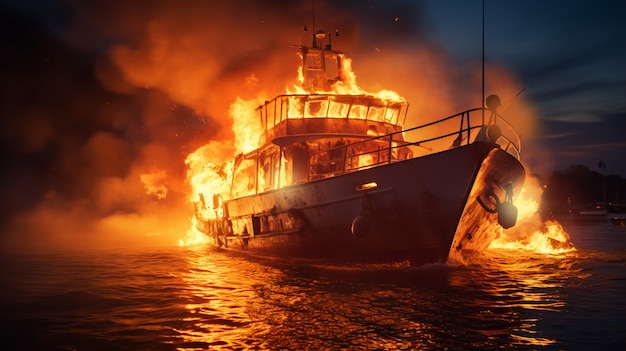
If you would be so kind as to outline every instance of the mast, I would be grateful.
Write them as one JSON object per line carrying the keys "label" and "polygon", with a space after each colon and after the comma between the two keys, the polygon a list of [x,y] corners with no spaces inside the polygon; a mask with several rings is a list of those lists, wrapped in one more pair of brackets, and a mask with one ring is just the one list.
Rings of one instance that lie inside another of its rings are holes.
{"label": "mast", "polygon": [[481,104],[483,105],[482,114],[482,123],[484,126],[485,120],[485,111],[484,107],[485,103],[485,7],[484,0],[482,0],[482,56],[482,60],[481,58],[482,64],[481,66],[482,70],[482,84],[481,82],[482,87]]}
{"label": "mast", "polygon": [[602,175],[602,179],[603,199],[603,204],[608,211],[608,205],[606,195],[606,179],[605,174],[606,166],[604,162],[604,157],[602,156],[600,161],[599,164],[599,168],[601,169]]}
{"label": "mast", "polygon": [[312,42],[312,47],[314,48],[318,47],[316,45],[316,39],[315,20],[315,0],[312,0],[312,35],[313,33]]}

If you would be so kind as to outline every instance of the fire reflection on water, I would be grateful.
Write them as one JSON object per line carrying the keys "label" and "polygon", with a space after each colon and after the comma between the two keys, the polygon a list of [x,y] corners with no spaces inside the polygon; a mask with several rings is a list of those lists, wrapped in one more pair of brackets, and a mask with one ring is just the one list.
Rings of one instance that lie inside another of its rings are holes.
{"label": "fire reflection on water", "polygon": [[331,349],[356,347],[422,349],[456,348],[471,345],[477,348],[507,347],[513,349],[550,346],[562,342],[549,332],[550,317],[562,314],[570,303],[564,289],[572,288],[572,282],[582,282],[588,277],[577,264],[577,252],[566,252],[556,255],[547,255],[526,250],[493,249],[468,261],[468,266],[431,265],[419,267],[380,265],[336,266],[326,262],[244,257],[219,250],[215,251],[190,247],[186,259],[189,266],[182,275],[185,284],[186,313],[177,333],[184,341],[185,349],[216,347],[252,349]]}
{"label": "fire reflection on water", "polygon": [[2,274],[3,291],[0,301],[8,337],[17,345],[24,341],[32,343],[15,349],[160,349],[164,350],[223,349],[412,349],[429,350],[452,349],[550,349],[571,349],[581,341],[591,345],[618,342],[624,314],[620,303],[623,293],[623,250],[607,256],[598,252],[572,251],[549,255],[526,250],[492,249],[469,260],[466,266],[435,264],[426,266],[386,265],[336,266],[327,262],[252,258],[199,246],[195,247],[138,250],[92,251],[86,253],[24,256],[10,255],[3,257]]}
{"label": "fire reflection on water", "polygon": [[[393,303],[403,296],[411,295],[411,289],[406,286],[393,286],[378,269],[330,266],[320,263],[283,260],[253,259],[230,255],[222,251],[205,251],[196,248],[190,251],[188,262],[190,266],[183,278],[188,285],[189,299],[195,301],[185,306],[192,316],[185,318],[186,330],[177,330],[188,346],[184,349],[209,346],[242,349],[347,349],[352,347],[381,349],[418,347],[424,349],[431,345],[436,337],[433,332],[437,328],[419,317],[413,318],[413,304]],[[383,280],[371,285],[370,278]],[[432,301],[425,304],[433,307]]]}
{"label": "fire reflection on water", "polygon": [[470,266],[469,277],[464,277],[459,281],[451,280],[451,285],[465,288],[472,287],[484,291],[489,299],[483,303],[485,316],[505,315],[519,324],[509,331],[512,344],[521,345],[544,346],[560,343],[556,339],[545,337],[544,331],[548,316],[561,314],[570,308],[566,291],[573,281],[583,281],[590,276],[576,265],[578,254],[574,251],[548,255],[542,252],[534,252],[525,248],[521,250],[501,249],[493,249],[475,260]]}
{"label": "fire reflection on water", "polygon": [[252,288],[263,281],[265,273],[251,268],[259,267],[254,265],[246,265],[246,269],[239,269],[236,258],[232,258],[228,265],[220,260],[215,260],[215,257],[201,247],[195,246],[186,257],[189,267],[182,275],[182,279],[186,282],[186,300],[191,301],[184,306],[188,312],[187,316],[183,319],[185,328],[176,330],[185,341],[186,345],[185,350],[194,349],[204,349],[208,347],[225,347],[267,349],[262,337],[269,329],[264,320],[255,318],[254,306],[259,294]]}

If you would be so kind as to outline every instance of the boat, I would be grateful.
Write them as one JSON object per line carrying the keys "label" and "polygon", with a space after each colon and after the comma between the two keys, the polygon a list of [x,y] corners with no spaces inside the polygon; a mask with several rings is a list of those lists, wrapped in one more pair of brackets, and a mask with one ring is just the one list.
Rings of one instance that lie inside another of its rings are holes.
{"label": "boat", "polygon": [[599,162],[598,166],[602,171],[602,184],[603,202],[596,202],[595,205],[577,211],[575,218],[583,221],[600,222],[604,222],[608,221],[619,226],[624,226],[626,221],[626,204],[620,203],[619,200],[619,193],[616,194],[616,202],[607,202],[606,185],[606,178],[604,171],[606,168],[606,164],[602,158]]}
{"label": "boat", "polygon": [[623,227],[626,227],[626,217],[612,216],[613,217],[609,217],[609,220],[612,224]]}
{"label": "boat", "polygon": [[626,225],[626,204],[620,203],[609,203],[607,209],[607,217],[610,222],[615,225],[625,227]]}
{"label": "boat", "polygon": [[601,203],[596,203],[595,206],[578,211],[577,215],[577,219],[585,221],[607,221],[608,209],[605,203],[603,202]]}
{"label": "boat", "polygon": [[406,127],[409,103],[399,96],[388,97],[371,94],[337,92],[336,86],[347,80],[344,53],[332,48],[330,35],[321,30],[314,33],[312,43],[292,46],[300,57],[301,91],[279,95],[255,108],[263,127],[261,147],[235,157],[230,191],[216,194],[200,193],[194,203],[196,226],[214,246],[261,256],[336,259],[357,262],[410,261],[416,263],[445,262],[450,256],[485,250],[497,234],[491,226],[507,228],[515,226],[518,212],[512,202],[524,185],[525,171],[520,161],[521,142],[517,131],[499,114],[500,100],[495,94],[487,97],[483,106],[434,120],[423,119],[416,126]]}
{"label": "boat", "polygon": [[597,222],[604,222],[608,221],[617,225],[623,226],[626,221],[626,204],[598,202],[594,207],[581,210],[577,213],[576,219],[584,221]]}

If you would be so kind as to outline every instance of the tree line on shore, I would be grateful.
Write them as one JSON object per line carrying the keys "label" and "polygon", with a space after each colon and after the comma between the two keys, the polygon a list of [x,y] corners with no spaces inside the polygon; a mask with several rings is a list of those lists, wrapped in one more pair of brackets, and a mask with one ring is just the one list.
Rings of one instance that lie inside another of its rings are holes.
{"label": "tree line on shore", "polygon": [[603,203],[607,205],[626,204],[626,180],[617,175],[605,175],[591,169],[585,165],[573,164],[564,170],[552,172],[548,177],[537,176],[540,180],[544,187],[541,206],[544,211],[548,211],[555,215],[576,212],[582,209],[591,208],[598,204]]}

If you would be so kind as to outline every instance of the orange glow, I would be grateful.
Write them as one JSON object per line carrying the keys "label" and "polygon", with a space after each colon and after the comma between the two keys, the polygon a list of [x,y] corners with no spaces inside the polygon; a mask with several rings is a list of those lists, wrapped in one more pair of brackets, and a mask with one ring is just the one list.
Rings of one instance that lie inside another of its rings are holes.
{"label": "orange glow", "polygon": [[[203,218],[213,219],[220,215],[212,204],[213,197],[219,195],[222,201],[234,197],[252,194],[256,191],[265,191],[270,184],[282,185],[287,184],[286,159],[282,156],[275,172],[266,173],[273,174],[274,180],[260,177],[256,180],[257,166],[255,160],[242,156],[255,150],[265,143],[265,135],[257,109],[266,99],[259,95],[256,99],[245,100],[239,97],[231,104],[228,112],[232,120],[232,130],[234,137],[233,143],[212,141],[188,155],[185,162],[188,166],[187,179],[191,189],[188,199],[189,203],[194,204],[196,212],[201,214]],[[342,116],[350,115],[382,121],[397,121],[399,116],[389,109],[377,107],[363,108],[357,105],[335,102],[331,100],[321,102],[324,106],[304,104],[299,97],[288,98],[289,109],[289,118],[304,116],[309,117]],[[356,76],[352,70],[350,59],[342,59],[345,80],[334,83],[331,92],[322,91],[318,93],[336,94],[373,95],[386,102],[404,102],[397,92],[382,90],[376,94],[369,94],[356,85]],[[195,216],[185,238],[179,240],[180,247],[206,242],[203,236],[196,228],[197,220]],[[287,94],[310,94],[300,85],[304,82],[301,66],[298,70],[298,83],[286,89]],[[373,164],[373,155],[366,154],[358,157],[359,166],[367,166]],[[236,174],[232,174],[236,163],[239,165]],[[147,178],[143,183],[148,183],[151,178]]]}
{"label": "orange glow", "polygon": [[[381,99],[381,100],[393,102],[404,102],[405,100],[397,92],[389,90],[381,90],[378,92],[373,94],[362,89],[358,85],[356,81],[356,75],[352,69],[351,60],[350,58],[344,57],[342,60],[342,69],[344,76],[344,80],[337,81],[332,86],[332,94],[372,95]],[[304,82],[302,67],[298,67],[298,83],[287,89],[287,94],[307,94],[312,92],[305,90],[302,85]],[[328,115],[335,115],[340,116],[342,115],[340,111],[330,111]],[[312,93],[328,93],[328,92],[321,90]],[[321,116],[326,114],[324,109],[319,109],[324,113],[320,113]],[[298,100],[294,100],[294,102],[298,102]]]}
{"label": "orange glow", "polygon": [[153,172],[140,175],[140,179],[144,186],[148,195],[152,195],[159,199],[163,199],[167,197],[168,189],[166,185],[167,173],[163,170]]}
{"label": "orange glow", "polygon": [[539,202],[530,194],[528,189],[529,187],[525,186],[522,190],[520,194],[514,203],[518,210],[518,221],[521,222],[527,221],[537,213],[539,206]]}
{"label": "orange glow", "polygon": [[[187,179],[191,186],[191,192],[189,200],[192,203],[198,201],[198,197],[202,194],[207,202],[215,194],[229,195],[229,181],[232,177],[232,161],[225,160],[233,154],[233,149],[222,143],[214,142],[210,142],[187,156],[186,163],[188,167]],[[215,218],[215,214],[210,213],[208,217]]]}
{"label": "orange glow", "polygon": [[244,100],[237,96],[236,101],[230,106],[229,113],[233,121],[232,131],[235,133],[235,146],[237,153],[247,153],[256,149],[260,146],[263,141],[264,132],[261,125],[259,115],[255,109],[262,103],[263,99],[260,98],[252,100]]}
{"label": "orange glow", "polygon": [[533,251],[538,253],[551,254],[567,252],[575,250],[573,246],[567,244],[569,240],[568,235],[560,224],[554,221],[547,221],[544,228],[525,235],[522,240],[512,240],[504,235],[501,236],[492,243],[489,248],[496,248]]}
{"label": "orange glow", "polygon": [[570,237],[558,221],[550,220],[544,222],[541,218],[539,212],[539,202],[542,192],[541,188],[534,179],[528,179],[518,198],[513,202],[518,209],[518,218],[516,226],[505,230],[500,227],[500,231],[498,237],[490,244],[489,248],[498,249],[524,250],[547,254],[556,254],[575,250],[574,246],[569,242]]}
{"label": "orange glow", "polygon": [[186,234],[186,237],[178,240],[178,246],[183,247],[187,247],[206,244],[208,241],[206,236],[202,233],[196,229],[196,221],[197,221],[196,217],[192,217],[192,222]]}

